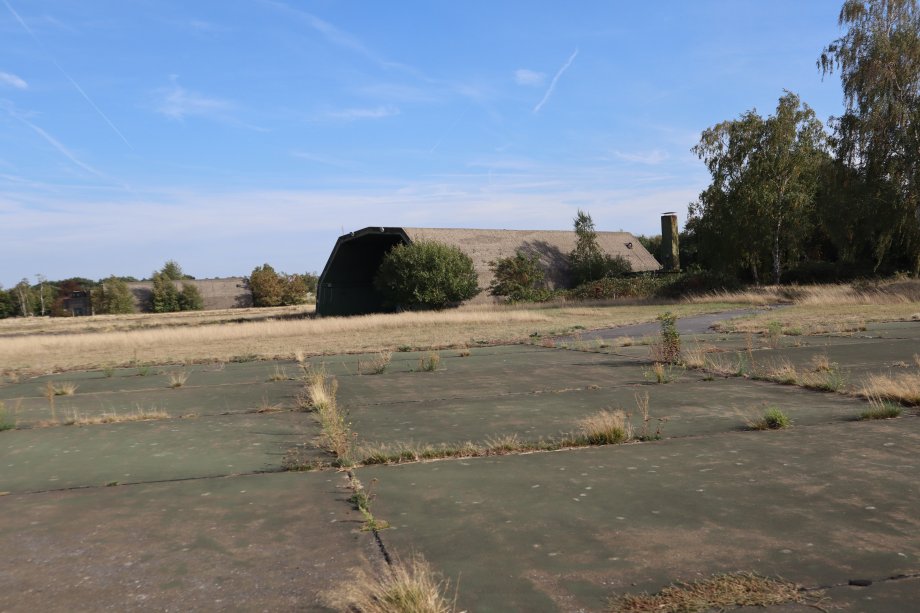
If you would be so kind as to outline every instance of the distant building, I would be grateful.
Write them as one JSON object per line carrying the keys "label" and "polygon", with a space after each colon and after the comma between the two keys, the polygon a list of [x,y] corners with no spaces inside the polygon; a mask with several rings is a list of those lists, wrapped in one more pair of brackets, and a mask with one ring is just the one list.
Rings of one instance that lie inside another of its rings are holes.
{"label": "distant building", "polygon": [[[385,311],[382,297],[373,285],[373,279],[386,253],[396,245],[424,241],[435,241],[458,247],[472,258],[482,288],[487,288],[493,279],[488,262],[505,257],[512,257],[519,251],[538,256],[546,273],[546,282],[552,288],[568,287],[569,255],[576,245],[577,237],[574,231],[548,231],[382,227],[368,227],[339,237],[319,279],[317,295],[317,313],[321,315],[351,315]],[[655,271],[661,269],[659,262],[646,250],[635,236],[626,232],[597,232],[598,245],[610,256],[621,256],[631,263],[634,272]],[[494,299],[484,291],[470,302],[488,302]]]}
{"label": "distant building", "polygon": [[81,290],[71,292],[71,295],[63,299],[62,307],[66,314],[73,316],[86,316],[92,314],[91,296],[89,291]]}

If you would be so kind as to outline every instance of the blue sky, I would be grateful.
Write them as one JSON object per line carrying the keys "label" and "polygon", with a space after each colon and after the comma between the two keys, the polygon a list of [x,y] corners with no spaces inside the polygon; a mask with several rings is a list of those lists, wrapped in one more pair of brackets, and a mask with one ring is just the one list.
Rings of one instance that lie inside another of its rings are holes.
{"label": "blue sky", "polygon": [[769,114],[786,88],[799,94],[823,120],[842,111],[839,78],[823,78],[814,64],[823,47],[841,34],[836,22],[841,0],[749,0],[530,2],[440,1],[381,2],[234,0],[0,0],[0,282],[9,288],[21,278],[120,275],[146,276],[171,258],[196,277],[244,275],[265,261],[286,272],[320,271],[338,234],[371,225],[536,229],[567,229],[578,207],[590,211],[598,228],[657,234],[660,212],[677,210],[683,224],[687,205],[709,181],[704,166],[690,151],[703,129],[753,108]]}

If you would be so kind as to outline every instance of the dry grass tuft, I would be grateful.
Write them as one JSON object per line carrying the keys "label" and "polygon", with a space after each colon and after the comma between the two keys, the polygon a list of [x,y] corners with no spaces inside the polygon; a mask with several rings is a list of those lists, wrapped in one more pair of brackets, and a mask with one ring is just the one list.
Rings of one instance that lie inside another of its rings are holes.
{"label": "dry grass tuft", "polygon": [[189,373],[184,371],[175,371],[167,373],[169,383],[168,387],[174,389],[182,387],[187,381],[189,377]]}
{"label": "dry grass tuft", "polygon": [[818,354],[812,357],[811,363],[814,371],[817,372],[827,372],[836,369],[836,364],[830,362],[827,354]]}
{"label": "dry grass tuft", "polygon": [[335,608],[363,613],[451,613],[456,610],[455,597],[451,598],[446,595],[450,588],[449,581],[443,579],[435,573],[421,555],[416,555],[407,562],[396,559],[378,578],[353,582],[332,596],[332,604]]}
{"label": "dry grass tuft", "polygon": [[920,405],[920,373],[903,373],[894,375],[871,374],[859,394],[867,398],[875,398],[899,402],[906,405]]}
{"label": "dry grass tuft", "polygon": [[808,604],[821,598],[821,592],[806,594],[799,585],[784,580],[764,577],[751,572],[738,572],[729,574],[718,574],[706,579],[687,583],[679,582],[668,587],[656,594],[624,595],[611,600],[609,611],[616,613],[694,613],[730,607],[762,607],[789,604]]}
{"label": "dry grass tuft", "polygon": [[632,429],[625,413],[621,410],[604,410],[580,420],[579,424],[582,436],[589,445],[601,445],[622,443],[628,441],[632,436]]}
{"label": "dry grass tuft", "polygon": [[[472,354],[469,348],[461,348],[458,353],[458,357],[468,357]],[[920,363],[920,356],[914,356],[918,359],[918,363]]]}
{"label": "dry grass tuft", "polygon": [[917,367],[920,368],[920,354],[914,354],[913,357],[914,362]]}
{"label": "dry grass tuft", "polygon": [[368,375],[383,374],[386,370],[390,363],[392,358],[392,352],[388,351],[383,351],[376,354],[372,357],[368,359],[358,361],[358,373],[364,375]]}
{"label": "dry grass tuft", "polygon": [[63,381],[65,382],[53,383],[52,386],[54,395],[61,396],[73,396],[78,388],[79,387],[76,383]]}
{"label": "dry grass tuft", "polygon": [[426,355],[419,358],[418,365],[418,371],[431,372],[437,370],[440,365],[441,358],[439,353],[432,351]]}
{"label": "dry grass tuft", "polygon": [[267,413],[274,413],[283,411],[285,409],[281,403],[270,403],[264,395],[260,403],[256,408],[255,412],[260,414]]}
{"label": "dry grass tuft", "polygon": [[81,415],[79,412],[75,411],[69,416],[65,418],[61,425],[73,425],[80,426],[142,421],[169,419],[170,415],[166,411],[158,409],[143,409],[139,407],[132,412],[124,413],[119,414],[115,411],[92,416]]}
{"label": "dry grass tuft", "polygon": [[333,377],[328,377],[323,369],[309,373],[306,385],[306,394],[319,419],[321,428],[321,445],[328,451],[336,456],[336,465],[346,467],[353,465],[355,446],[355,438],[346,419],[345,413],[338,405],[336,397],[339,382]]}
{"label": "dry grass tuft", "polygon": [[763,378],[786,385],[796,385],[799,381],[799,374],[795,366],[785,358],[776,363],[772,364],[763,371],[757,374],[759,377]]}
{"label": "dry grass tuft", "polygon": [[288,381],[290,378],[285,368],[279,365],[275,365],[273,370],[268,377],[268,382]]}

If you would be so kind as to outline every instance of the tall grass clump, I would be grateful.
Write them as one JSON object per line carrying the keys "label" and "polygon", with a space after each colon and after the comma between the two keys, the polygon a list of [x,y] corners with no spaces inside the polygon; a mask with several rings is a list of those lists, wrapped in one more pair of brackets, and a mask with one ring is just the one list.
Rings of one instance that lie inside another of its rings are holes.
{"label": "tall grass clump", "polygon": [[901,403],[907,405],[920,405],[920,373],[903,373],[895,375],[870,374],[859,395],[869,398],[877,398]]}
{"label": "tall grass clump", "polygon": [[581,435],[588,445],[602,445],[624,443],[632,437],[632,429],[625,413],[621,410],[603,410],[595,414],[587,417],[579,421]]}
{"label": "tall grass clump", "polygon": [[286,381],[290,379],[290,378],[285,368],[279,365],[275,365],[273,371],[269,374],[268,379],[269,382],[273,382]]}
{"label": "tall grass clump", "polygon": [[860,420],[868,420],[889,419],[899,417],[902,413],[902,408],[898,405],[889,401],[876,396],[869,396],[869,408],[861,413],[859,417]]}
{"label": "tall grass clump", "polygon": [[407,562],[397,559],[385,568],[381,575],[374,579],[364,578],[342,589],[342,593],[334,596],[336,603],[337,608],[365,613],[453,613],[456,609],[456,594],[451,598],[447,594],[450,589],[449,582],[434,572],[428,562],[420,555],[416,555]]}

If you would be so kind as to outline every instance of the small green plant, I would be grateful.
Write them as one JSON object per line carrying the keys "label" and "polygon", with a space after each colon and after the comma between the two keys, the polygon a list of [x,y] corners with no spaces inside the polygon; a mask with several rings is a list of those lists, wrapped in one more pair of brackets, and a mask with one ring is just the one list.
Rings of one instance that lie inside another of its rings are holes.
{"label": "small green plant", "polygon": [[641,394],[637,392],[634,396],[637,407],[642,417],[642,429],[640,433],[636,438],[641,441],[659,440],[662,438],[661,429],[662,425],[666,420],[666,418],[658,418],[658,424],[654,433],[651,433],[650,426],[651,419],[649,409],[649,394],[645,392]]}
{"label": "small green plant", "polygon": [[148,366],[142,366],[137,368],[136,375],[138,376],[145,377],[149,375],[151,371],[150,367]]}
{"label": "small green plant", "polygon": [[681,338],[677,326],[677,319],[675,315],[670,312],[665,312],[657,317],[661,327],[659,340],[651,346],[652,357],[655,361],[670,364],[676,364],[680,362],[681,354]]}
{"label": "small green plant", "polygon": [[783,327],[780,321],[771,321],[768,325],[766,334],[769,347],[773,349],[779,347],[781,339],[783,335]]}
{"label": "small green plant", "polygon": [[412,347],[409,345],[401,345],[397,347],[397,351],[400,352],[408,352],[412,351]]}
{"label": "small green plant", "polygon": [[419,358],[418,365],[418,371],[432,372],[438,369],[441,359],[439,353],[432,351],[427,354]]}
{"label": "small green plant", "polygon": [[111,378],[114,376],[115,370],[114,366],[110,365],[106,365],[102,368],[102,372],[105,378]]}
{"label": "small green plant", "polygon": [[187,381],[189,376],[189,373],[182,371],[175,371],[167,374],[169,383],[168,387],[174,389],[182,387]]}
{"label": "small green plant", "polygon": [[377,531],[389,528],[389,523],[385,521],[375,518],[370,509],[370,505],[375,496],[372,491],[373,486],[378,482],[375,477],[371,482],[371,484],[366,490],[363,485],[353,473],[349,471],[349,480],[353,493],[348,500],[362,515],[364,519],[363,531]]}
{"label": "small green plant", "polygon": [[392,353],[389,351],[382,351],[367,359],[358,361],[358,372],[363,375],[365,374],[370,375],[383,374],[386,370],[390,363],[392,358]]}
{"label": "small green plant", "polygon": [[671,382],[673,379],[673,366],[670,364],[666,364],[659,362],[655,362],[651,368],[644,370],[644,375],[647,380],[660,384],[665,384]]}
{"label": "small green plant", "polygon": [[775,430],[787,428],[791,426],[791,421],[789,417],[779,409],[775,407],[772,407],[767,409],[761,418],[755,421],[749,422],[749,427],[754,430]]}

